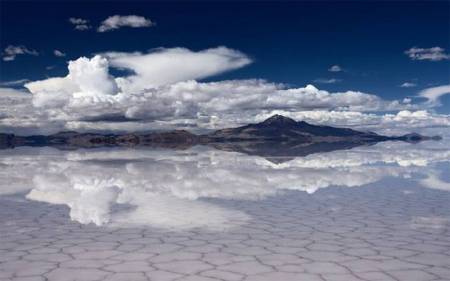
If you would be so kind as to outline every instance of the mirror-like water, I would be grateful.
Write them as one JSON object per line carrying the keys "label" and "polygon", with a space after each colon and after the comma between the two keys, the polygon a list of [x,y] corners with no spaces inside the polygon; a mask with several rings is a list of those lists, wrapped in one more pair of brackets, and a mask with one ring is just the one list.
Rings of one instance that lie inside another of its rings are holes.
{"label": "mirror-like water", "polygon": [[263,157],[198,146],[183,150],[112,148],[68,150],[24,147],[0,151],[0,280],[413,280],[450,280],[450,145],[443,141],[415,144],[389,142],[343,150],[309,154],[303,157]]}

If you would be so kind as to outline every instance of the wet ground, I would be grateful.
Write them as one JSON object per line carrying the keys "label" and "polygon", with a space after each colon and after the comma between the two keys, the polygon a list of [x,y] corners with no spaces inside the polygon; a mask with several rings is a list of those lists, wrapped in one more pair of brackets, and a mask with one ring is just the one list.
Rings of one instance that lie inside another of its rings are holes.
{"label": "wet ground", "polygon": [[385,143],[377,145],[317,154],[291,159],[270,159],[197,147],[186,151],[115,149],[64,151],[48,148],[24,148],[1,151],[0,156],[0,280],[270,280],[371,280],[450,280],[450,152],[445,144],[419,144]]}

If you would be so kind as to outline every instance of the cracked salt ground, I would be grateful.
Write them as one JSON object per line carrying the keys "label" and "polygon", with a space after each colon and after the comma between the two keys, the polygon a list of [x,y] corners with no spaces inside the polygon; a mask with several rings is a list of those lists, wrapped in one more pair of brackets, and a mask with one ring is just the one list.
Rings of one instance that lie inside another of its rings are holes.
{"label": "cracked salt ground", "polygon": [[346,280],[450,280],[450,195],[448,187],[449,155],[448,146],[437,147],[392,143],[385,143],[374,146],[307,156],[276,164],[259,157],[197,148],[186,151],[140,151],[124,149],[113,150],[65,151],[25,148],[0,152],[0,280],[232,280],[256,281],[273,280]]}

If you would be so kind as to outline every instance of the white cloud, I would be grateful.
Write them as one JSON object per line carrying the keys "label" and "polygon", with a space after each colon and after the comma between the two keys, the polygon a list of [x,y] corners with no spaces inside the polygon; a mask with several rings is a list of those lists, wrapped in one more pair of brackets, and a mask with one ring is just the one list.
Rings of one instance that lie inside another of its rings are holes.
{"label": "white cloud", "polygon": [[146,89],[192,79],[201,79],[224,72],[240,68],[251,63],[251,59],[244,54],[238,51],[224,47],[217,47],[196,52],[183,48],[172,48],[168,49],[164,48],[153,50],[147,53],[125,53],[109,52],[102,55],[108,58],[112,66],[133,71],[136,74],[126,77],[121,77],[115,80],[124,92],[140,92]]}
{"label": "white cloud", "polygon": [[45,134],[53,133],[61,130],[64,128],[64,124],[59,121],[53,121],[48,119],[46,112],[41,111],[34,107],[32,103],[33,96],[28,91],[9,88],[0,88],[0,132],[13,133],[24,135],[44,133]]}
{"label": "white cloud", "polygon": [[32,97],[31,94],[21,90],[9,88],[0,88],[0,123],[7,118],[20,118],[20,113],[21,115],[23,110],[29,110],[31,107],[31,101]]}
{"label": "white cloud", "polygon": [[[69,70],[69,74],[63,78],[50,78],[46,80],[31,82],[24,85],[33,94],[33,105],[37,107],[45,107],[58,111],[58,107],[63,106],[77,108],[82,112],[82,108],[76,103],[82,102],[88,104],[97,104],[104,103],[103,106],[108,106],[108,96],[117,93],[117,86],[114,80],[108,73],[108,61],[100,56],[96,56],[91,59],[82,57],[75,61],[70,61],[68,66]],[[64,114],[64,110],[60,110],[61,118]]]}
{"label": "white cloud", "polygon": [[4,87],[19,86],[31,81],[28,79],[17,79],[19,80],[15,80],[0,82],[0,86]]}
{"label": "white cloud", "polygon": [[405,82],[401,84],[400,87],[407,88],[416,87],[417,85],[416,83],[410,82]]}
{"label": "white cloud", "polygon": [[57,57],[65,57],[66,55],[65,53],[59,50],[55,49],[53,52],[53,54]]}
{"label": "white cloud", "polygon": [[88,20],[80,18],[76,18],[73,17],[69,18],[69,22],[75,25],[80,24],[88,24],[89,22]]}
{"label": "white cloud", "polygon": [[344,70],[338,65],[334,65],[332,66],[328,69],[328,71],[333,72],[340,72]]}
{"label": "white cloud", "polygon": [[[450,127],[450,116],[432,114],[426,111],[400,111],[397,115],[393,114],[378,115],[374,113],[366,113],[362,111],[378,111],[388,109],[414,108],[414,105],[397,101],[385,101],[376,96],[359,92],[330,93],[316,88],[311,85],[304,88],[285,88],[281,85],[259,80],[238,80],[204,83],[193,81],[180,82],[147,90],[136,94],[114,93],[114,84],[112,78],[106,75],[106,66],[102,65],[103,78],[92,84],[112,83],[109,93],[100,92],[103,86],[93,90],[85,87],[85,91],[81,91],[79,84],[72,78],[66,80],[62,78],[31,83],[26,85],[34,95],[33,102],[35,106],[45,109],[54,119],[61,120],[69,130],[86,131],[145,131],[153,129],[171,129],[178,128],[197,129],[201,128],[214,129],[261,121],[273,114],[277,113],[316,124],[325,124],[397,134],[430,127]],[[90,122],[86,119],[113,114],[139,120],[117,123],[107,121],[99,122]],[[92,72],[87,72],[85,77],[89,79],[93,77]],[[74,69],[72,67],[69,77],[75,77]],[[88,59],[83,59],[84,63],[78,65],[81,70]],[[75,88],[65,93],[71,87]]]}
{"label": "white cloud", "polygon": [[331,78],[317,78],[319,79],[315,79],[314,82],[318,83],[327,84],[331,84],[338,83],[342,81],[341,79]]}
{"label": "white cloud", "polygon": [[11,61],[15,60],[16,56],[21,55],[31,55],[36,56],[40,54],[35,50],[26,48],[26,47],[22,45],[18,46],[10,45],[4,49],[3,56],[3,60],[6,61]]}
{"label": "white cloud", "polygon": [[[53,118],[68,121],[80,121],[99,116],[114,114],[124,116],[131,119],[154,121],[164,121],[172,123],[193,123],[202,128],[214,128],[235,125],[254,121],[255,114],[262,112],[268,112],[277,109],[289,112],[296,112],[313,109],[373,111],[413,108],[412,104],[404,104],[398,101],[385,101],[374,95],[352,91],[332,93],[318,89],[311,85],[301,88],[286,88],[282,85],[259,80],[234,80],[217,82],[203,83],[191,80],[173,83],[140,91],[130,91],[130,86],[123,87],[122,78],[113,79],[107,72],[107,60],[97,56],[92,59],[82,58],[69,63],[70,74],[64,78],[55,78],[29,83],[25,85],[33,94],[33,104],[51,114]],[[178,76],[184,77],[181,67]],[[137,80],[131,80],[133,84]]]}
{"label": "white cloud", "polygon": [[[95,131],[140,131],[177,129],[181,128],[196,131],[236,126],[260,121],[272,114],[278,113],[317,124],[325,124],[358,128],[393,134],[415,130],[421,131],[427,128],[448,128],[450,124],[449,115],[441,115],[421,110],[430,107],[429,103],[415,104],[410,99],[398,100],[385,100],[375,95],[356,91],[332,92],[321,90],[311,85],[292,89],[284,85],[256,79],[209,82],[201,82],[194,80],[209,77],[222,72],[245,66],[252,61],[246,55],[234,50],[222,47],[195,52],[181,48],[155,50],[145,54],[139,53],[109,53],[98,55],[90,59],[84,57],[69,62],[69,74],[64,77],[56,77],[28,83],[24,86],[33,94],[26,100],[24,114],[12,107],[8,109],[8,116],[0,120],[0,130],[8,130],[36,132],[39,125],[41,132],[54,132],[60,130]],[[131,70],[131,75],[113,78],[108,72],[111,67]],[[118,117],[123,120],[119,123],[111,120]]]}
{"label": "white cloud", "polygon": [[405,51],[405,54],[409,56],[412,60],[422,60],[437,61],[446,60],[450,59],[450,55],[444,52],[446,50],[440,47],[424,48],[413,47],[408,50]]}
{"label": "white cloud", "polygon": [[89,24],[89,20],[84,19],[80,18],[76,18],[73,17],[69,18],[69,22],[74,25],[74,29],[81,31],[87,30],[92,28],[93,27]]}
{"label": "white cloud", "polygon": [[426,98],[428,103],[433,106],[437,106],[441,105],[439,99],[443,96],[449,94],[450,94],[450,85],[441,85],[443,86],[434,87],[425,89],[420,92],[419,92],[418,96],[424,98]]}
{"label": "white cloud", "polygon": [[154,25],[155,25],[155,23],[151,21],[151,20],[141,16],[131,15],[125,16],[115,15],[109,17],[103,21],[96,31],[101,32],[111,31],[123,27],[141,28],[139,27],[150,27]]}

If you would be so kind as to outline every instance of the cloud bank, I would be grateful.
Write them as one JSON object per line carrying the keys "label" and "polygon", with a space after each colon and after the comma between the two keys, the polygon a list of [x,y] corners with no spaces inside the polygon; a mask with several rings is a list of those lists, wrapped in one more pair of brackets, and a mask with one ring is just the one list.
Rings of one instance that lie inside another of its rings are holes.
{"label": "cloud bank", "polygon": [[[107,132],[187,129],[192,131],[223,128],[261,121],[276,113],[317,124],[325,124],[395,134],[434,128],[449,128],[450,116],[429,112],[430,103],[414,104],[411,99],[397,100],[385,100],[373,94],[356,91],[330,92],[319,89],[312,85],[294,88],[282,84],[256,79],[200,82],[205,78],[246,66],[252,62],[251,58],[239,51],[224,47],[218,47],[199,51],[194,51],[183,48],[155,49],[145,53],[138,52],[130,53],[108,52],[89,58],[84,57],[68,62],[68,76],[51,78],[24,84],[29,92],[4,88],[0,91],[9,91],[9,95],[0,95],[0,99],[5,99],[5,104],[14,104],[3,111],[0,120],[0,130],[19,133],[52,133],[63,130],[92,131]],[[110,72],[111,68],[119,69],[128,74],[115,77]],[[423,96],[429,98],[436,98],[427,91]]]}

